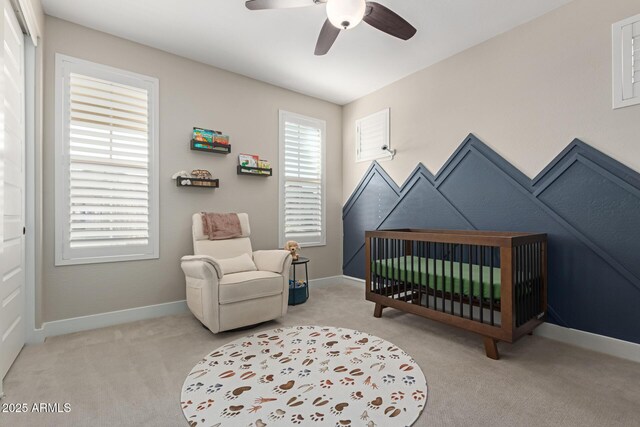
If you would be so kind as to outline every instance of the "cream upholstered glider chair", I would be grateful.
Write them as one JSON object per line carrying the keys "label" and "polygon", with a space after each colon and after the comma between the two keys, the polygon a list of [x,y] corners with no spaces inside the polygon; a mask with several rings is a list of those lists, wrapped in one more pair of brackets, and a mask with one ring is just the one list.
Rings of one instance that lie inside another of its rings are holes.
{"label": "cream upholstered glider chair", "polygon": [[251,245],[249,219],[246,213],[238,213],[242,231],[241,237],[223,240],[209,240],[203,231],[201,213],[192,216],[192,226],[194,255],[182,257],[181,265],[186,277],[186,296],[189,309],[208,329],[215,333],[271,320],[285,315],[288,307],[289,271],[292,260],[289,252],[282,250],[271,250],[253,251]]}

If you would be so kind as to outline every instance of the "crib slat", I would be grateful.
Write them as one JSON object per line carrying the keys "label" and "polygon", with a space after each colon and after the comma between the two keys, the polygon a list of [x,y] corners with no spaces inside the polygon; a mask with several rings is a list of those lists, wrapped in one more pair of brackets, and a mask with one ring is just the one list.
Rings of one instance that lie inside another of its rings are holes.
{"label": "crib slat", "polygon": [[473,302],[471,297],[473,290],[473,281],[474,277],[473,270],[473,254],[475,249],[473,245],[469,245],[468,257],[467,261],[468,279],[468,286],[465,292],[465,297],[467,300],[467,304],[469,307],[470,312],[469,313],[470,319],[473,319]]}
{"label": "crib slat", "polygon": [[382,261],[384,257],[382,250],[382,243],[383,243],[382,239],[378,239],[377,247],[378,257],[378,264],[377,262],[376,267],[379,271],[377,287],[378,285],[378,293],[381,294],[383,284],[382,283]]}
{"label": "crib slat", "polygon": [[[430,306],[430,301],[429,301],[431,293],[430,265],[429,261],[431,258],[431,242],[426,242],[426,288],[427,294],[426,307],[429,308]],[[434,267],[435,269],[435,264]],[[434,302],[435,304],[435,299]]]}
{"label": "crib slat", "polygon": [[[440,259],[440,275],[438,275],[437,263],[433,266],[435,267],[434,272],[435,278],[436,302],[439,294],[441,299],[440,306],[440,311],[444,312],[444,255],[444,243],[435,243],[436,248],[435,251],[436,257]],[[440,285],[437,283],[440,282]],[[440,290],[440,292],[437,291]]]}
{"label": "crib slat", "polygon": [[389,296],[389,292],[390,272],[389,265],[390,249],[391,243],[390,239],[385,239],[385,254],[384,258],[385,262],[385,296]]}
{"label": "crib slat", "polygon": [[401,299],[403,294],[402,285],[403,287],[402,272],[402,265],[401,261],[402,253],[402,242],[399,238],[396,242],[397,271],[398,275],[397,282],[397,291],[396,291],[398,299]]}
{"label": "crib slat", "polygon": [[522,315],[521,324],[524,324],[526,321],[528,313],[527,302],[527,294],[526,290],[527,284],[527,250],[526,245],[523,245],[521,249],[522,251],[522,295]]}
{"label": "crib slat", "polygon": [[538,260],[536,268],[536,276],[537,280],[536,283],[536,293],[534,297],[536,304],[536,316],[539,315],[542,310],[540,299],[540,289],[542,286],[542,244],[536,242],[536,253],[538,256]]}
{"label": "crib slat", "polygon": [[[443,248],[443,243],[435,243],[435,247],[434,251],[436,260],[434,264],[434,270],[435,282],[434,284],[435,288],[435,292],[434,296],[435,300],[435,308],[438,308],[438,301],[439,281],[441,286],[443,289],[444,271]],[[442,297],[442,301],[440,305],[440,311],[444,311],[444,298]],[[438,275],[438,265],[437,260],[440,259],[440,275]],[[441,297],[443,292],[440,292]]]}
{"label": "crib slat", "polygon": [[384,258],[382,252],[381,247],[381,243],[382,243],[380,238],[376,238],[376,247],[377,261],[375,265],[376,273],[376,280],[377,294],[381,294],[382,287],[381,283],[382,277],[382,265],[381,263]]}
{"label": "crib slat", "polygon": [[397,276],[396,280],[394,284],[395,288],[394,295],[395,293],[396,298],[400,298],[402,292],[401,287],[402,278],[401,273],[401,241],[398,239],[396,239],[394,248],[395,252],[394,257],[395,267],[394,271],[396,272]]}
{"label": "crib slat", "polygon": [[525,294],[525,272],[524,268],[526,256],[524,246],[519,246],[520,260],[520,265],[519,272],[520,278],[519,283],[520,295],[519,314],[520,324],[519,326],[523,324],[526,313]]}
{"label": "crib slat", "polygon": [[516,325],[520,327],[522,315],[521,305],[522,307],[522,291],[521,287],[522,279],[522,253],[521,246],[516,247],[516,248],[516,264],[517,268],[516,273],[517,277],[516,284],[516,301],[517,301],[515,309],[516,309]]}
{"label": "crib slat", "polygon": [[386,268],[386,253],[387,239],[383,238],[381,241],[380,252],[381,254],[379,262],[380,262],[381,281],[380,285],[381,285],[380,291],[381,295],[385,295],[386,283],[386,278],[387,274],[382,274],[384,268]]}
{"label": "crib slat", "polygon": [[[468,252],[467,257],[467,262],[468,278],[469,282],[472,282],[473,277],[471,265],[471,257],[472,247],[471,245],[467,245]],[[467,304],[469,305],[469,319],[473,318],[472,314],[473,308],[471,304]]]}
{"label": "crib slat", "polygon": [[378,254],[378,261],[376,267],[379,273],[378,278],[378,293],[381,294],[384,286],[383,279],[384,281],[384,277],[382,274],[382,270],[383,266],[382,263],[385,258],[384,257],[383,248],[385,239],[378,239],[378,246],[377,250]]}
{"label": "crib slat", "polygon": [[526,268],[527,264],[527,256],[526,245],[521,246],[522,256],[522,264],[521,268],[522,280],[521,288],[522,294],[522,313],[521,324],[525,324],[527,317],[527,298],[526,300],[527,295],[526,291],[527,281],[527,272]]}
{"label": "crib slat", "polygon": [[368,283],[365,285],[370,286],[371,291],[375,292],[375,283],[376,279],[375,270],[375,238],[369,238],[370,257],[369,258],[369,266],[371,278],[371,283]]}
{"label": "crib slat", "polygon": [[522,287],[523,281],[523,250],[522,246],[518,246],[518,274],[519,278],[518,283],[519,294],[518,315],[519,322],[518,326],[522,325],[523,319],[523,285]]}
{"label": "crib slat", "polygon": [[535,304],[535,314],[536,316],[541,312],[540,305],[540,300],[539,291],[541,279],[541,247],[540,243],[536,243],[536,282],[534,298]]}
{"label": "crib slat", "polygon": [[446,244],[441,242],[440,246],[441,250],[440,249],[441,267],[441,291],[440,296],[441,294],[441,310],[443,313],[446,312],[446,275],[445,271],[446,249]]}
{"label": "crib slat", "polygon": [[514,308],[515,312],[514,315],[516,322],[516,326],[520,326],[520,316],[521,310],[519,309],[521,304],[520,281],[520,272],[521,268],[520,259],[520,247],[518,246],[514,248],[515,256],[515,265],[516,271],[514,272],[515,278],[514,288],[515,296],[515,304]]}
{"label": "crib slat", "polygon": [[381,272],[381,264],[382,256],[380,248],[380,240],[382,239],[376,238],[377,239],[376,248],[376,259],[375,268],[374,266],[376,273],[376,283],[378,294],[380,293],[381,286],[380,283],[382,270]]}
{"label": "crib slat", "polygon": [[376,259],[378,239],[376,238],[371,238],[371,274],[373,279],[373,283],[371,285],[373,292],[377,292],[378,285],[377,264],[375,263]]}
{"label": "crib slat", "polygon": [[[411,241],[411,268],[412,288],[412,292],[414,292],[414,288],[416,284],[415,271],[415,264],[417,249],[417,242],[413,241]],[[421,305],[421,291],[419,285],[418,286],[417,290],[418,298],[418,305]]]}
{"label": "crib slat", "polygon": [[415,241],[416,246],[417,264],[417,269],[418,287],[419,293],[420,305],[423,306],[422,300],[424,291],[423,287],[422,274],[421,261],[423,257],[422,248],[422,242],[418,241]]}
{"label": "crib slat", "polygon": [[479,292],[480,312],[480,322],[483,323],[484,321],[483,311],[484,305],[484,285],[483,281],[484,277],[484,255],[485,247],[480,245],[480,258],[479,262],[480,268],[480,288]]}
{"label": "crib slat", "polygon": [[397,260],[397,255],[398,257],[397,250],[398,240],[394,238],[393,242],[392,257],[391,256],[392,262],[392,289],[391,287],[392,296],[395,300],[397,298],[397,294],[398,280],[396,276],[398,273],[399,268],[399,263]]}
{"label": "crib slat", "polygon": [[[408,284],[410,291],[412,303],[415,303],[414,285],[413,263],[412,241],[405,241],[405,280],[408,281]],[[409,261],[410,271],[407,268],[407,259],[410,255],[411,257]]]}
{"label": "crib slat", "polygon": [[533,258],[534,254],[533,249],[531,244],[528,244],[527,247],[528,258],[527,265],[528,265],[527,269],[528,283],[527,287],[528,309],[528,313],[527,320],[531,319],[534,314],[533,300],[532,296],[533,290],[534,285],[533,284],[534,277]]}
{"label": "crib slat", "polygon": [[494,276],[493,272],[494,266],[494,247],[490,247],[490,291],[489,307],[490,311],[490,323],[493,327],[494,323]]}
{"label": "crib slat", "polygon": [[402,247],[402,240],[398,239],[396,242],[397,272],[398,272],[397,289],[397,296],[400,300],[403,296],[403,292],[401,287],[403,286],[402,273],[401,265]]}
{"label": "crib slat", "polygon": [[448,248],[449,272],[449,283],[450,289],[449,296],[448,300],[450,304],[450,309],[449,311],[452,316],[454,313],[454,298],[455,292],[454,294],[455,289],[453,273],[453,244],[448,244]]}
{"label": "crib slat", "polygon": [[535,268],[536,263],[535,258],[536,254],[535,249],[535,244],[531,243],[527,245],[528,260],[527,263],[528,264],[527,271],[527,309],[528,313],[527,316],[527,320],[532,319],[535,315],[535,311],[534,300],[533,296],[535,291],[535,284],[536,276],[535,272],[536,266]]}
{"label": "crib slat", "polygon": [[542,274],[542,244],[538,242],[536,245],[537,260],[536,277],[537,278],[536,283],[536,290],[534,298],[536,303],[536,315],[539,315],[542,310],[541,305],[541,298]]}
{"label": "crib slat", "polygon": [[523,260],[523,292],[524,306],[522,323],[524,324],[529,318],[529,294],[528,290],[529,284],[529,268],[528,270],[529,262],[529,245],[524,245],[523,248],[524,259]]}
{"label": "crib slat", "polygon": [[[408,276],[407,263],[407,255],[408,257],[407,250],[407,241],[403,240],[402,242],[402,246],[404,250],[404,273],[405,271],[404,280],[404,291],[406,297],[407,292],[408,280],[409,280]],[[413,301],[413,293],[411,297]]]}
{"label": "crib slat", "polygon": [[393,299],[396,299],[396,288],[397,282],[396,277],[398,264],[396,260],[397,252],[396,253],[397,243],[397,239],[393,239],[392,243],[391,266],[392,275],[391,294]]}
{"label": "crib slat", "polygon": [[459,275],[458,284],[459,302],[460,314],[459,312],[460,317],[464,317],[464,306],[463,301],[464,297],[463,288],[463,251],[464,245],[460,243],[459,248],[460,248],[459,253],[460,255],[458,261],[458,271]]}

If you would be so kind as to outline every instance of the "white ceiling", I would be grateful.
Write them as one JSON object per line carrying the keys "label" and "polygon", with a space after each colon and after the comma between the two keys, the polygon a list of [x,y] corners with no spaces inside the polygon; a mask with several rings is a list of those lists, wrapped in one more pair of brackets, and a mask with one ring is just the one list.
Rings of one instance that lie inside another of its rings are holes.
{"label": "white ceiling", "polygon": [[410,74],[565,4],[571,0],[377,0],[402,16],[418,29],[417,36],[406,42],[391,37],[363,23],[351,30],[342,32],[327,56],[318,57],[313,54],[318,33],[326,17],[324,5],[284,10],[250,11],[245,8],[243,0],[42,0],[45,12],[50,15],[279,86],[340,104],[345,104]]}

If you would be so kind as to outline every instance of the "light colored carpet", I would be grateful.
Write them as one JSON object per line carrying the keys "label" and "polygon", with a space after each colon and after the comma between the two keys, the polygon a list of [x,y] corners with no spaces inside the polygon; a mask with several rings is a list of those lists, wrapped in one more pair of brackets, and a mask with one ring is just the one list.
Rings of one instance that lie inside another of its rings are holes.
{"label": "light colored carpet", "polygon": [[534,336],[527,336],[514,345],[500,344],[502,359],[496,362],[485,357],[481,340],[473,334],[388,308],[381,319],[372,318],[373,304],[366,302],[362,290],[353,287],[333,285],[311,290],[311,297],[306,304],[290,307],[289,314],[279,321],[264,323],[254,330],[212,335],[188,314],[144,321],[51,338],[45,344],[25,347],[5,379],[4,389],[7,396],[2,402],[70,402],[72,411],[67,414],[0,414],[0,426],[187,426],[180,405],[181,387],[186,376],[198,361],[217,347],[254,331],[271,329],[285,325],[326,325],[350,328],[367,332],[392,342],[413,356],[424,372],[429,385],[429,398],[425,409],[415,426],[636,426],[640,416],[640,365]]}

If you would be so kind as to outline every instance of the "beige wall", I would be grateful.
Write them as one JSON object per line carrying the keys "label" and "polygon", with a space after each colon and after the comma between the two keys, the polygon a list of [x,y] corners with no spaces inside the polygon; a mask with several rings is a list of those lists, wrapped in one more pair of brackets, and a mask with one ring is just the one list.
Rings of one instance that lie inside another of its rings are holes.
{"label": "beige wall", "polygon": [[636,0],[576,0],[567,5],[526,24],[403,79],[344,107],[343,114],[343,202],[349,197],[369,164],[355,162],[355,120],[387,107],[391,108],[391,146],[398,150],[395,160],[380,163],[400,185],[419,161],[432,172],[436,173],[468,134],[473,133],[527,175],[533,177],[576,137],[640,172],[640,105],[612,111],[611,76],[611,24],[624,18],[640,13],[640,2]]}
{"label": "beige wall", "polygon": [[[45,60],[45,100],[43,165],[43,262],[37,316],[48,321],[184,299],[184,281],[179,266],[179,257],[190,252],[189,213],[201,210],[247,211],[251,217],[255,248],[277,247],[277,112],[279,108],[327,120],[328,246],[304,250],[313,260],[310,266],[313,278],[340,274],[342,246],[341,203],[347,199],[369,164],[355,163],[354,120],[384,108],[391,107],[391,143],[399,151],[395,159],[381,164],[399,184],[420,161],[435,174],[468,133],[473,133],[532,178],[573,139],[577,137],[640,172],[640,106],[611,110],[611,23],[640,12],[638,0],[575,0],[570,4],[377,91],[342,108],[338,106],[185,59],[54,18],[46,17]],[[53,100],[54,54],[58,52],[160,78],[161,260],[62,267],[53,265],[53,171]],[[186,145],[193,125],[221,129],[231,134],[234,154],[224,157],[191,152]],[[207,168],[222,180],[220,190],[177,189],[169,177],[177,170]],[[273,161],[276,176],[264,179],[235,176],[236,153],[253,152]]]}
{"label": "beige wall", "polygon": [[[342,107],[305,96],[54,18],[47,17],[45,42],[44,199],[43,268],[42,272],[43,322],[185,299],[184,278],[179,265],[180,256],[192,253],[190,234],[191,213],[204,210],[249,212],[252,228],[252,239],[255,249],[275,248],[278,244],[278,108],[326,120],[327,124],[327,197],[328,233],[326,246],[303,250],[312,260],[309,266],[312,278],[341,274],[341,161]],[[57,52],[160,78],[160,255],[160,260],[54,267],[54,59]],[[193,125],[223,130],[231,136],[233,154],[225,156],[190,151],[188,144]],[[220,179],[221,189],[179,189],[169,177],[177,170],[207,169]],[[236,176],[237,153],[241,152],[254,153],[272,161],[275,176],[269,178]]]}

